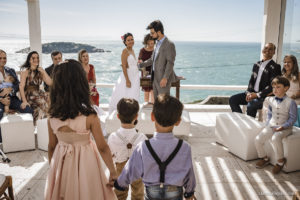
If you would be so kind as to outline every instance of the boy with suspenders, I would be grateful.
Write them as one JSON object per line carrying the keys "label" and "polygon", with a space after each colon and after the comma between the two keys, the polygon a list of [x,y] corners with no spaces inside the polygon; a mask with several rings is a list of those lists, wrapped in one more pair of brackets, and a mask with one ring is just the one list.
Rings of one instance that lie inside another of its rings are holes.
{"label": "boy with suspenders", "polygon": [[[184,195],[185,199],[192,200],[196,199],[194,195],[194,191],[196,186],[196,182],[193,168],[191,152],[191,147],[187,142],[177,139],[172,132],[174,127],[180,124],[183,107],[181,102],[175,98],[165,94],[161,94],[156,98],[151,115],[151,119],[155,122],[156,131],[151,139],[138,144],[118,179],[115,182],[114,187],[118,190],[125,190],[130,183],[142,177],[142,178],[146,188],[145,200],[153,200],[151,199],[159,200],[167,199],[176,200],[182,200]],[[185,191],[183,193],[183,187]]]}
{"label": "boy with suspenders", "polygon": [[[138,133],[134,126],[137,124],[138,110],[139,112],[139,105],[137,101],[133,99],[122,98],[117,105],[117,109],[118,113],[117,116],[121,122],[121,127],[115,132],[110,135],[108,139],[108,144],[111,150],[113,156],[113,160],[115,163],[117,171],[117,175],[120,175],[127,161],[130,157],[137,144],[147,139],[145,135],[141,133]],[[131,183],[131,199],[136,200],[144,200],[144,186],[141,179],[138,179]],[[123,191],[115,190],[118,200],[126,200],[128,195],[128,190]]]}

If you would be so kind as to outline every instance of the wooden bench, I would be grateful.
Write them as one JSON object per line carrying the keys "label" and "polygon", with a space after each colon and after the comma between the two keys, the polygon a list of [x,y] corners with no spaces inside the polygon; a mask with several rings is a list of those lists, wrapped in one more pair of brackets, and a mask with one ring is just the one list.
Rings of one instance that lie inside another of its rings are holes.
{"label": "wooden bench", "polygon": [[[185,78],[181,77],[176,77],[179,79],[175,82],[172,82],[171,87],[176,87],[176,98],[179,99],[180,99],[180,82],[181,80],[185,80]],[[140,78],[140,86],[143,87],[148,87],[152,86],[152,84],[151,77],[144,77]]]}

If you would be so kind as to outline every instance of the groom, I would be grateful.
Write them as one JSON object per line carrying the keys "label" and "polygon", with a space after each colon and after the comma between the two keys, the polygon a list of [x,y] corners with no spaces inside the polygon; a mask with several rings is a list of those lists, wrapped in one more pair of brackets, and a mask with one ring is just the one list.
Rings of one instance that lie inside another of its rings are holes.
{"label": "groom", "polygon": [[139,65],[140,69],[152,65],[151,74],[151,79],[153,83],[153,87],[154,99],[160,94],[170,94],[171,83],[176,81],[177,79],[173,69],[175,60],[176,52],[174,43],[169,40],[164,34],[164,29],[161,21],[157,20],[149,24],[146,30],[150,30],[150,34],[154,40],[157,40],[156,46],[151,58],[144,62]]}

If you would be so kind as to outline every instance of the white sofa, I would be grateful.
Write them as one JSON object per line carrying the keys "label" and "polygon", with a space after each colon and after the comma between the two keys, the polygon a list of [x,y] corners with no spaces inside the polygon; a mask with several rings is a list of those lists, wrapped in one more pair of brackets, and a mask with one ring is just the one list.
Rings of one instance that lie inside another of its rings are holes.
{"label": "white sofa", "polygon": [[[142,107],[140,110],[138,118],[138,123],[136,127],[139,131],[140,132],[146,134],[153,134],[155,131],[155,127],[154,122],[151,121],[151,116],[152,108],[150,107]],[[184,135],[188,136],[190,132],[190,117],[188,112],[184,110],[183,111],[181,121],[178,127],[176,125],[173,131],[174,135]],[[115,132],[120,126],[120,120],[116,117],[117,112],[115,111],[112,113],[106,118],[105,125],[106,132],[109,133]]]}
{"label": "white sofa", "polygon": [[[300,158],[299,154],[300,146],[300,128],[294,126],[293,129],[293,133],[287,137],[282,140],[283,144],[284,152],[284,157],[288,160],[283,168],[284,173],[285,172],[290,172],[300,170]],[[276,161],[275,154],[271,145],[270,140],[265,144],[265,147],[268,157],[270,157],[271,164],[275,165]]]}
{"label": "white sofa", "polygon": [[48,119],[47,118],[43,119],[37,120],[37,141],[38,145],[37,145],[39,149],[46,151],[48,151],[48,144],[49,140],[48,131],[48,125],[47,123]]}
{"label": "white sofa", "polygon": [[11,152],[36,149],[35,148],[35,141],[34,130],[33,119],[32,115],[27,113],[28,114],[18,114],[8,115],[3,117],[0,123],[1,127],[3,150],[5,152]]}
{"label": "white sofa", "polygon": [[244,160],[248,160],[257,159],[258,157],[254,142],[255,138],[263,128],[264,124],[247,115],[239,113],[226,113],[217,115],[216,120],[215,134],[217,143],[219,143],[227,147],[228,147],[229,151]]}
{"label": "white sofa", "polygon": [[[244,114],[236,113],[225,113],[217,116],[216,120],[216,124],[215,133],[217,142],[227,147],[228,147],[229,151],[235,155],[246,161],[249,160],[257,159],[258,157],[254,142],[255,138],[262,130],[265,126],[264,123],[258,121],[251,117]],[[283,169],[286,172],[290,172],[300,170],[300,158],[299,154],[300,146],[300,128],[296,127],[293,127],[293,133],[287,137],[282,140],[284,149],[284,156],[287,160],[287,162]],[[270,157],[271,164],[276,165],[276,160],[274,151],[271,145],[271,140],[269,140],[265,143],[265,147],[268,157]]]}

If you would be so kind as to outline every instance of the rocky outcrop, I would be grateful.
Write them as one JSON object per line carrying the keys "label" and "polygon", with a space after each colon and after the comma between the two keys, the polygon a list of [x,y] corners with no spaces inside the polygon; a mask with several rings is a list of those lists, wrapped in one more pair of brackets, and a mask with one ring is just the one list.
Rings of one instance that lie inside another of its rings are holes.
{"label": "rocky outcrop", "polygon": [[[53,51],[57,50],[62,52],[63,53],[77,53],[82,49],[86,49],[89,53],[100,52],[112,52],[108,50],[99,49],[95,47],[90,45],[77,43],[69,42],[51,42],[53,43],[48,43],[42,44],[42,52],[47,54],[52,52]],[[29,53],[30,51],[30,47],[26,48],[16,51],[16,53]]]}

